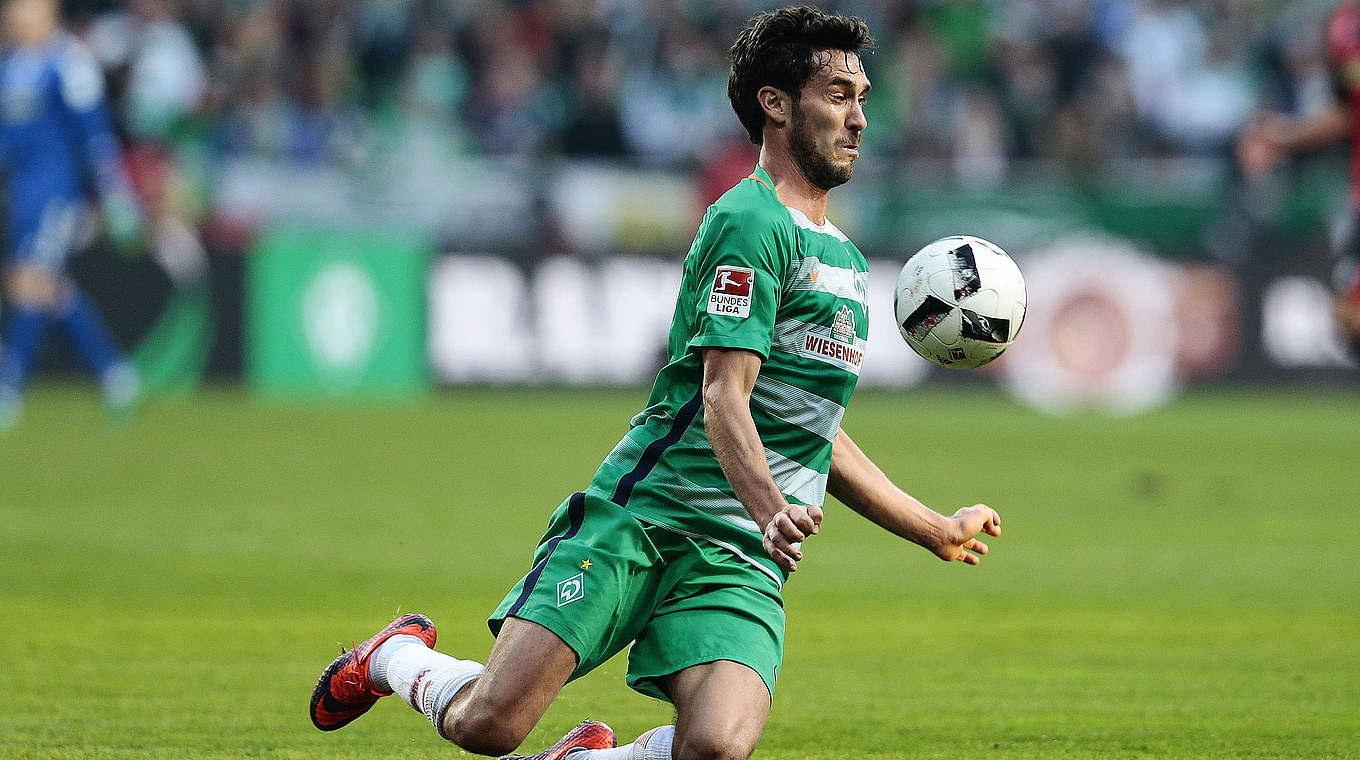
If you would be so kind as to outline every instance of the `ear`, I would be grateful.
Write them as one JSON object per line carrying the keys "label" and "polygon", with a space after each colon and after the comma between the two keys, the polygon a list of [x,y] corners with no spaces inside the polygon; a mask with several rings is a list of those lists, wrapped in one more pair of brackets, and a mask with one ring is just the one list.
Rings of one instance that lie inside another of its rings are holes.
{"label": "ear", "polygon": [[792,104],[790,98],[785,92],[771,86],[764,86],[757,92],[757,98],[767,118],[777,127],[781,127],[786,124],[790,116]]}

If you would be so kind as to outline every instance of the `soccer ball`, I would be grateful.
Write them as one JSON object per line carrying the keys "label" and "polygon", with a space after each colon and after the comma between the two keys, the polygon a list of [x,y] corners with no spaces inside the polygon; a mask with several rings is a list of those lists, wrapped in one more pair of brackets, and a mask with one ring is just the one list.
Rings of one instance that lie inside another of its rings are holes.
{"label": "soccer ball", "polygon": [[928,360],[946,368],[969,369],[988,363],[1006,350],[1019,332],[1026,311],[1026,289],[1022,275],[1014,261],[998,246],[975,236],[955,235],[929,243],[907,261],[899,276],[894,293],[894,313],[901,334],[911,348]]}

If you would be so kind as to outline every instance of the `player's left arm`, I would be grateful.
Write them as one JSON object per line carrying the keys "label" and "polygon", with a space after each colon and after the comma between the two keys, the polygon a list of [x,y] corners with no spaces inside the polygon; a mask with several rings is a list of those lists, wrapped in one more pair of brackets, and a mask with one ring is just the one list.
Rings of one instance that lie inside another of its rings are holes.
{"label": "player's left arm", "polygon": [[890,532],[927,548],[943,560],[977,565],[989,547],[977,538],[982,533],[1000,536],[1000,515],[982,503],[961,509],[950,517],[937,513],[895,485],[863,452],[843,430],[839,430],[834,443],[827,491],[851,509]]}

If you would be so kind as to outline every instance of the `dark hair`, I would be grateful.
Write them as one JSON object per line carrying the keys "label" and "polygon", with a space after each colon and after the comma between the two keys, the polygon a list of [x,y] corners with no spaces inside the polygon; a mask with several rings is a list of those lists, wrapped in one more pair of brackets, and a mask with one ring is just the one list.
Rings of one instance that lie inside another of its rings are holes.
{"label": "dark hair", "polygon": [[858,18],[827,14],[815,8],[800,6],[771,11],[754,16],[741,31],[729,51],[732,63],[728,87],[729,101],[754,144],[761,145],[765,116],[756,96],[761,88],[768,85],[783,91],[796,99],[804,86],[818,68],[815,51],[836,50],[857,53],[872,49],[873,43],[866,24]]}

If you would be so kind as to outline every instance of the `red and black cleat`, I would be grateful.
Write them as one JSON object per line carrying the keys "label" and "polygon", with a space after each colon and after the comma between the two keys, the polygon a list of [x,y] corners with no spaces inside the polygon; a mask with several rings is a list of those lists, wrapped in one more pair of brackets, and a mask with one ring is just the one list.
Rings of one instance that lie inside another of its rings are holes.
{"label": "red and black cleat", "polygon": [[437,633],[433,622],[422,614],[409,614],[398,618],[375,635],[352,649],[344,652],[327,667],[318,681],[311,698],[311,720],[317,728],[324,731],[332,731],[341,728],[367,712],[379,698],[390,695],[390,691],[376,689],[368,677],[368,659],[378,646],[393,636],[403,634],[416,636],[428,647],[434,647]]}
{"label": "red and black cleat", "polygon": [[601,722],[587,720],[575,727],[549,749],[533,756],[511,755],[503,757],[499,760],[563,760],[573,751],[586,749],[597,750],[615,748],[616,738],[612,728]]}

